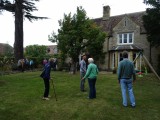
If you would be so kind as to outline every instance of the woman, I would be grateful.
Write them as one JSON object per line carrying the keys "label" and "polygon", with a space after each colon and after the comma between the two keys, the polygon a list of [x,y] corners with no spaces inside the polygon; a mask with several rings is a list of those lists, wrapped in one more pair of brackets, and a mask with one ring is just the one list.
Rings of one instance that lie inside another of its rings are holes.
{"label": "woman", "polygon": [[44,94],[42,99],[45,100],[49,100],[48,95],[49,97],[50,82],[49,84],[50,76],[51,68],[51,64],[53,61],[52,57],[50,60],[49,58],[49,61],[46,65],[45,63],[44,71],[44,75],[40,77],[42,77],[44,81],[45,91],[44,89]]}
{"label": "woman", "polygon": [[94,63],[94,62],[93,58],[89,58],[88,61],[89,65],[88,66],[87,71],[85,75],[82,79],[83,80],[87,78],[88,78],[89,90],[90,88],[89,93],[89,97],[87,98],[92,99],[96,98],[96,90],[95,86],[97,78],[98,72],[97,64],[96,66]]}

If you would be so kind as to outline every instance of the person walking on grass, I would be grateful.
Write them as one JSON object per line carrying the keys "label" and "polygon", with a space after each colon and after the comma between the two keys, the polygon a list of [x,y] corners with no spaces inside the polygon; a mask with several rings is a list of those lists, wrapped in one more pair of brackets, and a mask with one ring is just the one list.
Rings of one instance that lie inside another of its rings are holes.
{"label": "person walking on grass", "polygon": [[42,99],[45,100],[49,100],[48,96],[49,98],[49,94],[50,84],[49,80],[51,79],[50,76],[51,69],[51,65],[53,61],[52,57],[50,60],[49,58],[49,61],[46,65],[45,63],[44,70],[44,75],[42,77],[44,81],[44,85],[45,89],[44,90],[44,94]]}
{"label": "person walking on grass", "polygon": [[134,108],[136,106],[135,99],[132,86],[133,86],[133,81],[137,80],[136,79],[135,70],[134,68],[134,64],[129,60],[128,59],[128,55],[127,51],[125,51],[121,54],[123,55],[123,60],[121,61],[120,62],[118,66],[118,80],[121,86],[122,97],[123,103],[122,103],[124,107],[127,107],[127,97],[126,93],[128,90],[128,94],[130,99],[131,107]]}
{"label": "person walking on grass", "polygon": [[99,72],[97,67],[98,66],[94,64],[94,62],[93,58],[89,58],[88,61],[89,65],[88,66],[87,71],[85,75],[82,79],[82,81],[87,78],[88,78],[89,90],[89,94],[88,98],[91,99],[97,98],[96,97],[96,86],[95,88],[98,73]]}
{"label": "person walking on grass", "polygon": [[85,78],[83,81],[81,80],[84,76],[86,73],[86,60],[85,62],[86,58],[86,56],[84,53],[82,56],[82,61],[81,59],[79,66],[80,64],[80,90],[83,92],[85,92],[85,88],[84,90],[85,84]]}

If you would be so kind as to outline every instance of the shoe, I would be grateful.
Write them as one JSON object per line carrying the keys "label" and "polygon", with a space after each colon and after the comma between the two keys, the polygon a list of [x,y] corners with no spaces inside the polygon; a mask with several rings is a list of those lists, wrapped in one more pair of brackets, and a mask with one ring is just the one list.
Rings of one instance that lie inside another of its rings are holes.
{"label": "shoe", "polygon": [[93,98],[87,97],[87,99],[95,99]]}
{"label": "shoe", "polygon": [[81,92],[86,92],[86,90],[81,90]]}
{"label": "shoe", "polygon": [[44,97],[41,99],[45,100],[49,100],[49,98],[48,97]]}
{"label": "shoe", "polygon": [[137,106],[132,106],[131,104],[131,108],[135,108]]}
{"label": "shoe", "polygon": [[48,97],[49,98],[51,98],[50,94]]}

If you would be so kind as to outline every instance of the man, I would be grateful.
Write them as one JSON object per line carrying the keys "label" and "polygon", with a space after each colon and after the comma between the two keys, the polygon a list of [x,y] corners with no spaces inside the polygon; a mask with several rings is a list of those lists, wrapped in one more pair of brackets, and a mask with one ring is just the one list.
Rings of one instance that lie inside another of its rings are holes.
{"label": "man", "polygon": [[84,86],[85,82],[85,78],[84,80],[81,80],[85,75],[86,73],[86,64],[85,59],[86,61],[86,55],[84,53],[82,56],[82,60],[80,62],[80,78],[81,76],[80,82],[80,90],[83,92],[85,92]]}
{"label": "man", "polygon": [[118,80],[121,86],[122,97],[123,101],[123,106],[126,107],[127,107],[127,97],[126,92],[128,89],[128,94],[130,99],[131,107],[135,108],[134,107],[136,106],[135,101],[134,93],[133,92],[132,85],[133,81],[137,80],[136,79],[134,65],[132,62],[127,59],[128,58],[128,54],[127,51],[124,51],[123,54],[122,53],[124,59],[119,63],[118,70]]}
{"label": "man", "polygon": [[45,65],[44,70],[44,75],[42,77],[44,81],[45,91],[44,89],[44,94],[42,99],[45,100],[49,100],[48,96],[49,96],[50,83],[49,82],[50,78],[51,66],[51,65],[53,61],[52,57],[50,60],[49,58],[49,62]]}

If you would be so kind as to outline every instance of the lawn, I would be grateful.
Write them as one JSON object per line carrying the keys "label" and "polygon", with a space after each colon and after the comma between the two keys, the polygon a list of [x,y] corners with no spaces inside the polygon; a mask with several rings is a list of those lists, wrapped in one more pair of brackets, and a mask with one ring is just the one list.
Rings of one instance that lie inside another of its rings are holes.
{"label": "lawn", "polygon": [[0,91],[1,95],[0,100],[0,120],[118,120],[160,120],[160,81],[155,78],[155,77],[148,74],[142,78],[138,78],[133,87],[137,104],[136,108],[127,107],[127,108],[122,107],[122,101],[121,96],[120,87],[117,81],[117,75],[105,72],[99,74],[98,79],[96,84],[97,92],[97,98],[92,100],[87,99],[88,93],[88,82],[85,83],[87,92],[80,92],[79,88],[80,80],[79,81],[80,76],[78,72],[74,75],[68,74],[67,72],[63,72],[53,71],[51,75],[53,78],[55,89],[57,96],[57,101],[56,101],[53,90],[53,86],[51,84],[50,93],[51,97],[49,101],[45,101],[41,99],[43,94],[44,86],[42,79],[39,77],[40,71],[36,72],[27,72],[0,76]]}

